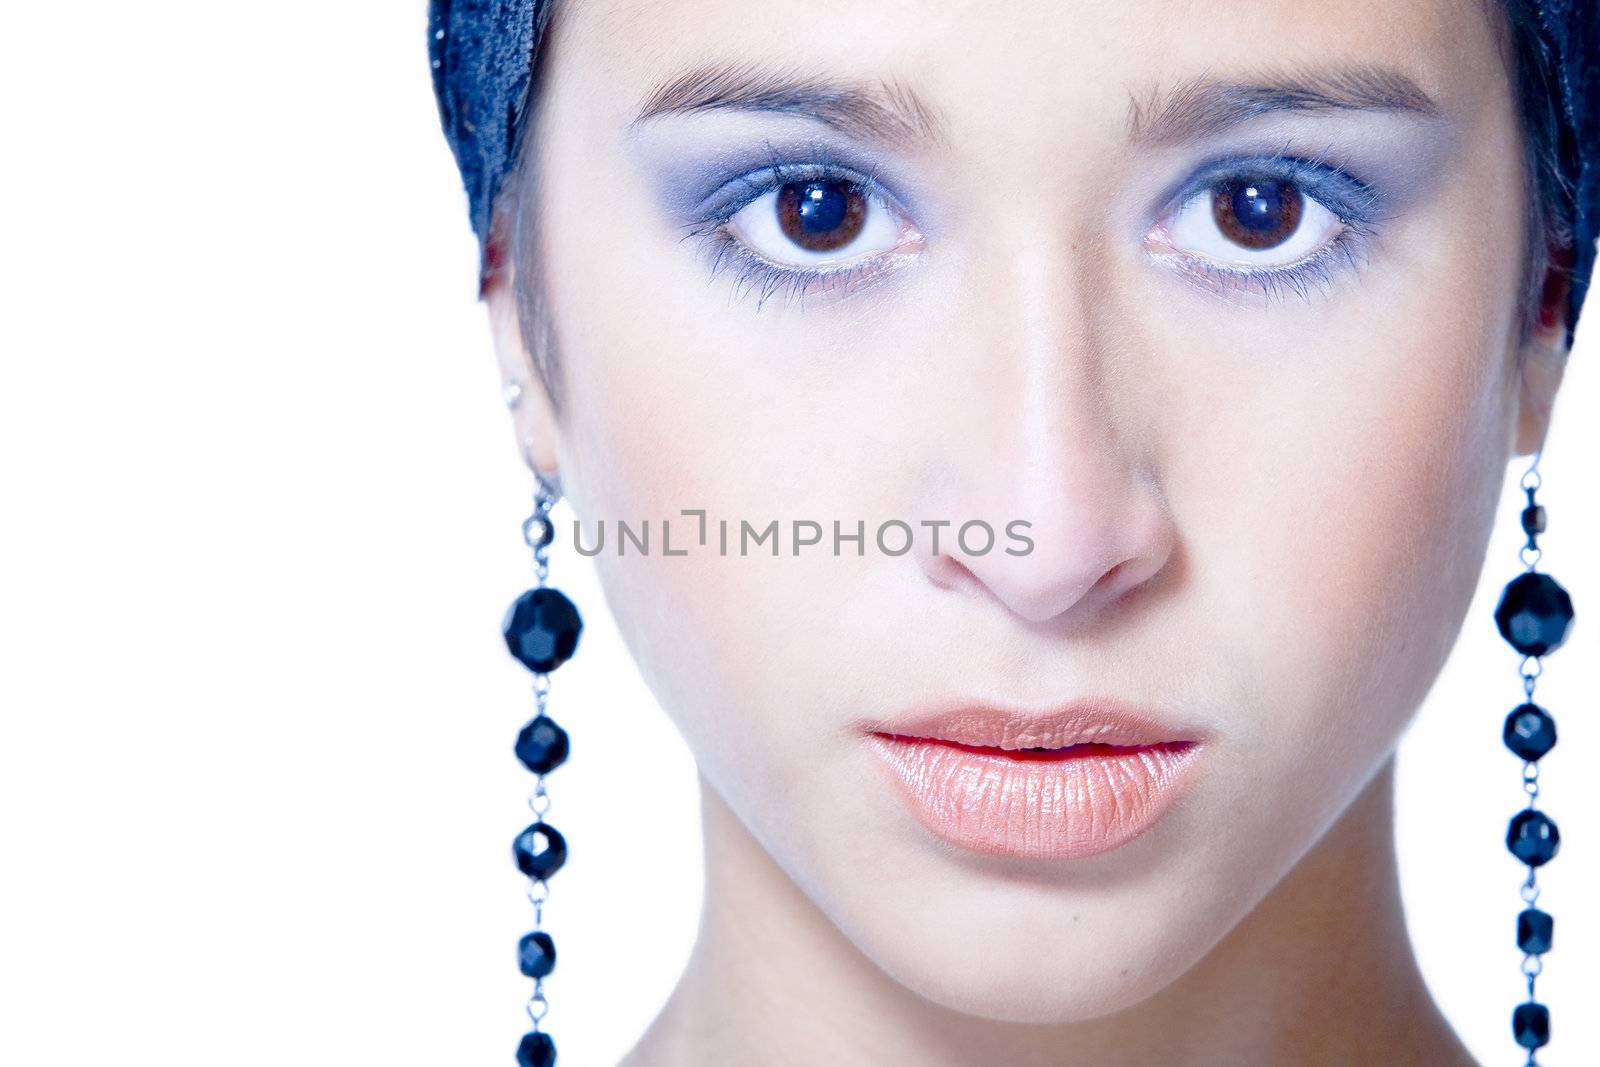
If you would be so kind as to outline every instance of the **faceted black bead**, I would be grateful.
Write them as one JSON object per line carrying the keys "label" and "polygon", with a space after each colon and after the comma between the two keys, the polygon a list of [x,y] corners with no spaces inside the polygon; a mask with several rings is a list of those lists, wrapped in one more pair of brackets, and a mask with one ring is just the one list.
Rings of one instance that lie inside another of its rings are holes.
{"label": "faceted black bead", "polygon": [[556,962],[556,953],[552,938],[544,931],[535,931],[524,936],[519,943],[519,965],[523,975],[530,978],[541,978],[550,974]]}
{"label": "faceted black bead", "polygon": [[1550,951],[1553,943],[1553,916],[1539,909],[1530,907],[1524,910],[1518,915],[1517,926],[1517,945],[1524,953],[1541,954]]}
{"label": "faceted black bead", "polygon": [[548,1034],[541,1031],[526,1033],[519,1044],[517,1055],[518,1067],[553,1067],[556,1063],[556,1049],[553,1041]]}
{"label": "faceted black bead", "polygon": [[1565,640],[1574,615],[1572,603],[1568,592],[1548,575],[1540,572],[1525,572],[1507,584],[1495,612],[1496,621],[1501,635],[1523,655],[1541,656],[1559,647]]}
{"label": "faceted black bead", "polygon": [[509,651],[530,670],[540,674],[552,671],[568,660],[575,652],[582,627],[581,619],[573,603],[557,589],[541,587],[524,592],[510,607],[504,620],[503,631]]}
{"label": "faceted black bead", "polygon": [[545,774],[560,766],[569,756],[569,738],[566,732],[547,715],[539,715],[528,723],[519,734],[515,748],[516,756],[531,773]]}
{"label": "faceted black bead", "polygon": [[1513,1017],[1513,1031],[1516,1042],[1524,1048],[1533,1049],[1542,1047],[1549,1042],[1550,1032],[1550,1021],[1548,1008],[1536,1002],[1530,1001],[1516,1007]]}
{"label": "faceted black bead", "polygon": [[1505,721],[1502,738],[1508,749],[1525,761],[1537,761],[1553,748],[1557,740],[1556,724],[1552,717],[1540,707],[1532,703],[1524,703],[1513,709]]}
{"label": "faceted black bead", "polygon": [[553,827],[541,821],[537,821],[524,829],[515,839],[513,849],[515,862],[522,873],[533,879],[547,879],[562,867],[567,857],[567,847],[564,837]]}
{"label": "faceted black bead", "polygon": [[1541,505],[1533,504],[1523,509],[1521,516],[1521,523],[1523,531],[1531,537],[1541,533],[1545,532],[1547,520],[1545,508]]}
{"label": "faceted black bead", "polygon": [[1553,859],[1559,850],[1560,836],[1556,824],[1541,812],[1534,810],[1524,810],[1511,819],[1507,835],[1507,847],[1519,860],[1533,867],[1541,866]]}

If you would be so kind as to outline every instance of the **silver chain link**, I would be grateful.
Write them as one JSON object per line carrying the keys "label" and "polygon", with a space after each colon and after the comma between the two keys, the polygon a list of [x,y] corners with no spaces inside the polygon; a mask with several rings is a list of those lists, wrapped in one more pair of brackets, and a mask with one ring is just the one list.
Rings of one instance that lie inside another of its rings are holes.
{"label": "silver chain link", "polygon": [[532,812],[541,819],[548,813],[551,807],[551,799],[545,785],[544,776],[540,775],[537,780],[537,784],[529,796],[528,805]]}
{"label": "silver chain link", "polygon": [[536,979],[534,990],[527,1004],[527,1013],[533,1025],[533,1029],[537,1031],[542,1020],[548,1011],[548,1001],[542,989],[542,979]]}
{"label": "silver chain link", "polygon": [[1527,905],[1531,906],[1537,903],[1541,891],[1538,885],[1534,869],[1530,868],[1528,876],[1520,886],[1520,894],[1522,899]]}

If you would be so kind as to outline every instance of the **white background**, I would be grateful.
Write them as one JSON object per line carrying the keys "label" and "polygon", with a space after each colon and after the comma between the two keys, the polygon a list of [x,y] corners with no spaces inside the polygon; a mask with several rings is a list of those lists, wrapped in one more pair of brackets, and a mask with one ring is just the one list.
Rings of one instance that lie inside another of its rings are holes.
{"label": "white background", "polygon": [[[475,253],[456,173],[436,126],[420,2],[17,4],[7,11],[0,398],[0,708],[0,865],[0,1060],[10,1064],[509,1064],[526,991],[512,954],[530,912],[508,856],[529,781],[508,750],[531,706],[526,677],[499,641],[500,614],[530,576],[518,529],[531,489],[507,428],[474,279]],[[610,1064],[634,1040],[671,986],[692,938],[700,884],[693,762],[627,662],[587,564],[562,546],[552,571],[589,620],[581,654],[557,676],[550,710],[574,732],[575,756],[552,780],[555,820],[574,848],[546,913],[562,953],[548,1017],[568,1067]],[[1516,493],[1507,492],[1483,583],[1455,653],[1403,746],[1400,823],[1406,899],[1423,967],[1446,1011],[1486,1063],[1517,1064],[1508,1019],[1521,990],[1513,932],[1520,869],[1503,848],[1504,821],[1521,802],[1517,763],[1499,744],[1500,721],[1517,696],[1516,659],[1490,620],[1500,586],[1517,572]],[[1549,659],[1539,694],[1559,717],[1563,742],[1545,762],[1547,804],[1565,832],[1561,856],[1542,876],[1559,935],[1540,988],[1555,1013],[1550,1064],[1600,1063],[1600,545],[1600,324],[1590,321],[1578,344],[1542,466],[1551,518],[1544,565],[1573,591],[1580,617],[1569,645]]]}

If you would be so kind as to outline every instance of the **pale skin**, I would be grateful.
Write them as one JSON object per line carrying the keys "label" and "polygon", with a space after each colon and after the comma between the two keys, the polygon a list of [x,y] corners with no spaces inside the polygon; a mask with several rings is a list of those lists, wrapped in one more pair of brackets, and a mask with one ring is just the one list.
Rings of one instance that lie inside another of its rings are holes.
{"label": "pale skin", "polygon": [[[504,376],[524,385],[518,439],[585,520],[671,515],[690,507],[733,518],[1028,518],[1037,548],[1025,557],[922,551],[905,556],[596,558],[608,604],[645,678],[696,754],[702,785],[708,887],[698,943],[681,981],[625,1067],[725,1064],[954,1065],[1473,1063],[1425,989],[1404,930],[1392,845],[1393,749],[1452,646],[1479,575],[1507,464],[1541,447],[1564,364],[1566,338],[1548,308],[1530,337],[1518,330],[1524,228],[1519,120],[1485,5],[1469,0],[970,3],[571,0],[556,24],[539,104],[536,186],[528,195],[558,359],[558,405],[533,372],[510,264],[486,289]],[[930,837],[881,784],[852,725],[861,714],[950,695],[1045,703],[1101,691],[1204,723],[1215,739],[1195,788],[1149,832],[1101,856],[1050,862],[964,854]],[[896,264],[853,289],[813,290],[802,302],[713,270],[679,213],[686,187],[749,146],[800,142],[883,161],[882,243],[837,259]],[[1271,294],[1193,268],[1226,246],[1196,246],[1161,197],[1204,163],[1280,152],[1355,173],[1381,201],[1349,256]],[[869,86],[891,82],[920,119],[899,132],[836,129],[808,114],[701,108],[634,121],[658,88],[690,68],[725,61]],[[1249,83],[1356,68],[1399,73],[1429,104],[1277,109],[1161,139],[1148,136],[1173,89],[1200,78]]]}

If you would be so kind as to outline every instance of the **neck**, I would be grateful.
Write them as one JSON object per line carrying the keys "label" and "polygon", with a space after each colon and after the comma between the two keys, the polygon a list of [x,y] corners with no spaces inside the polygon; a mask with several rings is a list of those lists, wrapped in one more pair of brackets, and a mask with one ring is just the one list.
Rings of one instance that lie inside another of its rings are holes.
{"label": "neck", "polygon": [[1392,759],[1316,846],[1202,962],[1160,993],[1112,1017],[1060,1026],[993,1022],[947,1010],[905,989],[863,956],[795,885],[702,780],[707,890],[697,942],[683,976],[665,1007],[625,1062],[625,1067],[669,1067],[710,1062],[909,1063],[940,1067],[986,1062],[1029,1067],[1075,1067],[1080,1064],[1351,1062],[1474,1064],[1432,1002],[1415,963],[1404,923],[1392,838]]}

